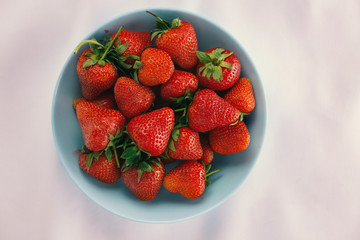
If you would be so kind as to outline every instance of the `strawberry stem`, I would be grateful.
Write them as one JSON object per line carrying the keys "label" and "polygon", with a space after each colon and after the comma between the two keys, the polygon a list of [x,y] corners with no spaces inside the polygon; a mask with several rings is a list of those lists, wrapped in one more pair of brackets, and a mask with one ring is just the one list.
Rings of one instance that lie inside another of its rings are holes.
{"label": "strawberry stem", "polygon": [[186,107],[182,108],[181,108],[173,110],[175,112],[179,112],[187,110],[186,109]]}
{"label": "strawberry stem", "polygon": [[165,28],[170,29],[170,25],[169,22],[166,21],[160,18],[160,17],[149,11],[145,11],[150,14],[156,18],[161,22],[161,27],[167,27]]}
{"label": "strawberry stem", "polygon": [[118,166],[120,169],[120,165],[117,152],[115,145],[114,147],[114,151],[115,159],[117,164],[117,168]]}
{"label": "strawberry stem", "polygon": [[218,172],[222,170],[220,169],[216,169],[218,170],[215,170],[211,172],[206,174],[205,177],[206,178],[213,174]]}
{"label": "strawberry stem", "polygon": [[86,40],[82,42],[78,45],[74,51],[74,54],[78,54],[77,53],[81,46],[87,43],[90,43],[98,45],[102,47],[104,47],[104,46],[95,40],[91,39],[92,40]]}
{"label": "strawberry stem", "polygon": [[105,51],[100,60],[99,61],[103,60],[106,56],[110,49],[110,47],[111,49],[115,41],[118,37],[121,31],[123,30],[124,26],[123,24],[119,29],[115,37],[112,39],[110,43],[105,50]]}

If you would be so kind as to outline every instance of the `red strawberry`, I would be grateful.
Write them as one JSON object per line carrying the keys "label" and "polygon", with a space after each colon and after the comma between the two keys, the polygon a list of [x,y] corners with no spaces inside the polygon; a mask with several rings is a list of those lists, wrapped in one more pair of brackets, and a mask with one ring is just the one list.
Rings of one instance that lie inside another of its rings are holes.
{"label": "red strawberry", "polygon": [[113,154],[112,157],[110,161],[109,161],[105,155],[106,154],[101,154],[97,159],[93,157],[92,162],[87,161],[89,155],[85,153],[81,153],[78,160],[79,164],[79,165],[83,171],[97,179],[102,182],[107,183],[113,183],[117,181],[121,176],[121,171],[119,167],[117,165],[115,159]]}
{"label": "red strawberry", "polygon": [[90,49],[85,50],[80,56],[77,63],[76,68],[77,74],[79,78],[81,84],[81,88],[82,94],[87,100],[93,100],[103,92],[108,89],[114,86],[115,82],[118,77],[117,67],[119,67],[121,53],[123,52],[123,49],[115,48],[114,45],[115,40],[123,29],[122,25],[116,34],[113,39],[106,41],[104,45],[96,41],[96,39],[86,40],[80,43],[75,50],[74,53],[75,55],[83,44],[89,43]]}
{"label": "red strawberry", "polygon": [[197,160],[201,158],[203,154],[203,151],[200,143],[199,134],[193,130],[187,127],[182,127],[182,128],[174,130],[172,134],[172,139],[170,140],[168,154],[171,158],[181,160]]}
{"label": "red strawberry", "polygon": [[[93,100],[88,101],[90,102],[98,106],[109,109],[115,109],[116,104],[115,103],[114,93],[111,91],[107,91],[101,94]],[[87,101],[85,98],[81,97],[82,98],[75,99],[73,102],[73,106],[75,110],[77,105],[77,104],[81,102]]]}
{"label": "red strawberry", "polygon": [[209,165],[212,161],[214,157],[214,152],[210,145],[209,144],[209,140],[207,135],[203,134],[200,135],[200,140],[201,146],[203,150],[203,154],[199,162],[205,164],[205,165]]}
{"label": "red strawberry", "polygon": [[123,172],[123,180],[125,184],[134,194],[139,199],[144,201],[148,201],[154,199],[158,193],[161,187],[165,173],[165,169],[163,164],[160,162],[156,164],[154,163],[150,163],[153,170],[148,171],[143,171],[139,177],[139,168],[137,166]]}
{"label": "red strawberry", "polygon": [[84,65],[86,61],[91,60],[91,58],[84,56],[90,54],[94,54],[91,49],[86,49],[80,56],[77,63],[76,69],[81,85],[82,96],[89,100],[93,100],[103,92],[108,89],[114,86],[118,75],[116,67],[112,64],[104,61],[104,65],[96,64],[98,63],[88,66]]}
{"label": "red strawberry", "polygon": [[233,106],[220,97],[213,91],[209,89],[203,89],[195,96],[192,104],[188,110],[188,121],[190,128],[196,131],[201,132],[205,132],[213,129],[217,127],[224,126],[234,122],[240,117],[240,112]]}
{"label": "red strawberry", "polygon": [[92,151],[98,151],[102,150],[106,147],[110,140],[109,135],[115,136],[118,131],[123,129],[125,123],[125,119],[121,113],[115,110],[102,108],[92,103],[88,102],[80,102],[76,107],[77,116],[82,132],[85,144],[88,149]]}
{"label": "red strawberry", "polygon": [[198,86],[198,80],[195,75],[192,74],[188,72],[183,71],[175,70],[172,76],[166,83],[162,84],[161,89],[161,97],[166,101],[170,102],[171,101],[175,101],[171,98],[176,98],[180,97],[184,95],[188,88],[190,93],[194,93],[197,90]]}
{"label": "red strawberry", "polygon": [[207,177],[214,173],[220,170],[216,170],[210,173],[207,173],[211,167],[209,164],[205,169],[204,165],[194,160],[192,161],[181,161],[180,164],[171,170],[165,175],[163,183],[164,187],[169,191],[174,193],[178,193],[189,199],[194,199],[200,197],[204,192],[206,186],[210,184],[210,181],[207,180]]}
{"label": "red strawberry", "polygon": [[157,156],[164,152],[167,146],[172,130],[174,126],[174,114],[173,110],[167,107],[165,107],[160,109],[137,116],[131,119],[127,127],[127,130],[133,140],[137,145],[141,149],[149,153],[153,156]]}
{"label": "red strawberry", "polygon": [[249,113],[254,109],[255,105],[255,100],[253,92],[252,84],[248,78],[240,78],[239,80],[233,88],[225,95],[224,99],[230,103],[237,108],[240,112],[245,113]]}
{"label": "red strawberry", "polygon": [[239,121],[235,124],[232,124],[214,129],[214,130],[210,131],[209,136],[209,141],[211,146],[214,151],[223,154],[229,154],[234,153],[245,150],[248,146],[250,142],[250,135],[246,126],[243,121]]}
{"label": "red strawberry", "polygon": [[174,71],[174,65],[168,53],[162,50],[154,48],[147,48],[142,52],[141,57],[141,62],[143,65],[138,71],[138,78],[140,82],[144,85],[149,86],[153,86],[158,85],[164,83],[168,81],[172,75]]}
{"label": "red strawberry", "polygon": [[155,95],[153,91],[149,88],[142,85],[138,83],[134,80],[130,78],[126,77],[120,77],[117,81],[114,88],[115,97],[117,105],[120,111],[126,118],[130,119],[148,110],[155,99]]}
{"label": "red strawberry", "polygon": [[165,51],[169,53],[175,64],[179,65],[182,69],[189,69],[196,65],[197,61],[196,51],[198,50],[198,46],[197,39],[195,31],[193,27],[190,23],[180,20],[179,18],[173,19],[171,23],[162,19],[151,12],[147,12],[155,16],[158,20],[155,26],[156,28],[151,38],[157,37],[155,41],[156,47]]}
{"label": "red strawberry", "polygon": [[199,60],[197,67],[197,72],[196,76],[198,77],[200,85],[206,88],[214,90],[224,90],[229,88],[233,86],[237,81],[239,79],[241,68],[240,62],[236,55],[228,50],[221,48],[217,47],[210,49],[206,50],[203,52],[198,51],[197,53]]}
{"label": "red strawberry", "polygon": [[[123,53],[122,55],[124,56],[131,55],[139,56],[140,57],[142,51],[147,47],[152,45],[151,37],[150,33],[146,32],[142,32],[125,30],[121,31],[118,37],[115,41],[114,45],[116,46],[119,44],[125,44],[127,45],[126,49]],[[133,64],[135,60],[131,58],[126,58],[126,62],[132,65]],[[116,35],[116,33],[115,33],[109,38],[113,39]]]}

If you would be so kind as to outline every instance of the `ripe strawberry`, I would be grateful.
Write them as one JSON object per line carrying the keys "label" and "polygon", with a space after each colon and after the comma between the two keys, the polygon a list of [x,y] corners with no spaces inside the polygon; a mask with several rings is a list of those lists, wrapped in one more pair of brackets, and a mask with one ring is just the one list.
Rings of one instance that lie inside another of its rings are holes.
{"label": "ripe strawberry", "polygon": [[190,23],[180,20],[179,18],[173,19],[171,23],[162,19],[151,12],[147,12],[159,19],[155,25],[155,29],[152,35],[152,40],[156,35],[157,37],[155,41],[156,47],[165,51],[169,53],[175,64],[179,65],[182,69],[190,69],[196,65],[197,61],[196,51],[198,50],[198,46],[197,39],[195,31],[193,27]]}
{"label": "ripe strawberry", "polygon": [[234,153],[245,150],[248,146],[250,142],[250,135],[246,126],[243,121],[239,121],[235,124],[231,124],[226,126],[216,128],[209,133],[209,141],[211,146],[214,151],[223,154],[229,154]]}
{"label": "ripe strawberry", "polygon": [[255,105],[255,100],[253,92],[252,85],[249,79],[247,78],[240,78],[239,80],[233,88],[225,95],[224,99],[230,103],[237,108],[240,112],[245,113],[249,113],[254,109]]}
{"label": "ripe strawberry", "polygon": [[83,44],[89,43],[90,49],[85,50],[80,56],[77,63],[76,67],[76,71],[81,84],[82,95],[88,100],[94,99],[106,90],[114,86],[118,75],[117,69],[114,64],[118,64],[119,60],[118,57],[120,49],[116,49],[113,44],[115,40],[123,29],[123,26],[121,26],[113,39],[106,41],[104,45],[96,41],[96,39],[86,40],[80,43],[75,50],[74,53],[75,55]]}
{"label": "ripe strawberry", "polygon": [[192,104],[188,110],[188,123],[190,127],[194,130],[198,132],[205,132],[213,129],[217,127],[224,126],[234,122],[239,118],[240,112],[233,106],[220,97],[213,91],[209,89],[203,89],[195,96]]}
{"label": "ripe strawberry", "polygon": [[121,171],[119,167],[117,165],[115,159],[113,154],[110,161],[109,161],[105,155],[106,154],[101,154],[97,159],[95,158],[92,159],[92,162],[89,162],[88,154],[86,153],[81,153],[78,160],[79,164],[79,165],[83,171],[97,179],[102,182],[107,183],[113,183],[117,181],[121,176]]}
{"label": "ripe strawberry", "polygon": [[[143,50],[147,47],[152,45],[151,37],[150,33],[146,32],[124,30],[122,31],[121,31],[117,39],[115,41],[113,45],[118,46],[118,44],[125,45],[126,49],[122,54],[124,56],[131,55],[140,56]],[[124,61],[127,63],[131,65],[135,62],[135,60],[129,57]],[[116,33],[115,33],[109,38],[113,39],[116,35]]]}
{"label": "ripe strawberry", "polygon": [[115,83],[118,76],[117,69],[112,63],[106,62],[102,65],[96,63],[92,65],[88,65],[84,64],[89,60],[93,60],[88,56],[95,53],[90,49],[86,49],[80,56],[78,60],[76,68],[77,74],[81,84],[81,91],[83,96],[88,100],[92,100],[99,96],[104,91],[113,87]]}
{"label": "ripe strawberry", "polygon": [[174,71],[174,65],[168,53],[162,50],[154,48],[147,48],[142,52],[141,57],[141,62],[143,65],[138,71],[138,78],[140,82],[144,85],[149,86],[153,86],[158,85],[164,83],[168,81],[172,75]]}
{"label": "ripe strawberry", "polygon": [[126,77],[120,77],[117,81],[114,88],[114,92],[117,105],[120,111],[126,118],[130,119],[148,110],[155,99],[155,95],[153,91],[149,88],[142,85],[138,83],[134,80],[130,78]]}
{"label": "ripe strawberry", "polygon": [[203,154],[199,162],[204,164],[205,165],[209,165],[212,161],[214,157],[214,152],[210,145],[209,146],[209,141],[208,136],[204,134],[200,134],[200,141],[203,152]]}
{"label": "ripe strawberry", "polygon": [[216,170],[210,173],[207,173],[211,167],[210,165],[205,168],[203,164],[199,163],[200,162],[194,160],[192,161],[181,161],[180,164],[171,170],[165,175],[163,183],[164,187],[169,191],[174,193],[178,193],[189,199],[194,199],[200,197],[204,192],[206,186],[210,184],[210,181],[207,180],[207,177],[214,173],[220,170]]}
{"label": "ripe strawberry", "polygon": [[194,93],[197,90],[198,86],[198,80],[195,75],[192,74],[188,72],[183,71],[175,70],[171,78],[165,83],[161,85],[161,90],[160,92],[162,99],[169,102],[174,101],[174,98],[176,98],[180,97],[184,95],[187,89],[188,89],[190,93]]}
{"label": "ripe strawberry", "polygon": [[193,130],[187,127],[183,127],[179,129],[174,129],[172,133],[172,138],[169,143],[168,155],[172,158],[180,160],[197,160],[201,158],[203,154],[203,151],[200,142],[199,134]]}
{"label": "ripe strawberry", "polygon": [[197,65],[197,72],[196,76],[198,77],[200,85],[206,88],[214,90],[223,90],[227,89],[231,87],[236,83],[239,78],[241,69],[241,65],[239,60],[236,55],[228,50],[221,48],[217,47],[210,49],[206,50],[203,52],[197,51],[197,55],[199,59],[199,63]]}
{"label": "ripe strawberry", "polygon": [[88,149],[92,151],[99,151],[104,149],[108,144],[110,139],[109,134],[115,136],[118,131],[123,129],[125,123],[125,119],[122,114],[118,111],[110,109],[106,109],[89,102],[80,102],[76,107],[77,116],[82,132],[85,144]]}
{"label": "ripe strawberry", "polygon": [[[106,91],[104,92],[94,99],[88,101],[90,102],[98,106],[109,109],[115,109],[116,105],[113,91]],[[77,99],[76,98],[73,102],[73,106],[75,110],[77,105],[77,104],[81,102],[87,101],[85,98],[82,97]]]}
{"label": "ripe strawberry", "polygon": [[157,156],[164,152],[167,146],[172,130],[174,126],[174,114],[173,110],[167,107],[165,107],[160,109],[137,116],[131,119],[127,127],[127,130],[133,140],[137,145],[141,149],[147,152],[153,156]]}
{"label": "ripe strawberry", "polygon": [[134,167],[127,170],[122,173],[124,183],[134,194],[138,198],[144,201],[148,201],[154,199],[158,193],[160,189],[163,182],[163,179],[165,175],[165,169],[163,164],[160,162],[156,164],[154,163],[149,163],[151,170],[142,172],[139,178],[139,167]]}

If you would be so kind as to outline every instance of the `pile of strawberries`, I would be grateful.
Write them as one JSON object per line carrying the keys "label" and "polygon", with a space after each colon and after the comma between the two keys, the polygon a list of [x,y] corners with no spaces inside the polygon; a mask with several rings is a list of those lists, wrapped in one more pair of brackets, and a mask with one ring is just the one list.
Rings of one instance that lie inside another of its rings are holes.
{"label": "pile of strawberries", "polygon": [[[218,171],[209,172],[215,152],[222,154],[231,154],[247,149],[251,137],[242,119],[254,109],[255,103],[252,86],[249,79],[240,77],[241,66],[238,57],[230,50],[218,47],[199,52],[195,30],[191,24],[177,18],[169,22],[149,12],[156,18],[155,28],[152,33],[123,30],[124,25],[108,39],[100,42],[95,39],[87,40],[78,45],[75,54],[83,44],[89,44],[89,48],[79,56],[76,69],[81,85],[82,98],[74,100],[73,104],[83,136],[84,144],[79,157],[79,166],[88,174],[105,183],[113,183],[122,178],[125,184],[139,199],[147,201],[155,198],[162,185],[170,192],[178,193],[187,198],[197,198],[203,194],[206,187],[209,183],[208,176]],[[166,165],[177,160],[178,164],[169,171],[165,171]]]}

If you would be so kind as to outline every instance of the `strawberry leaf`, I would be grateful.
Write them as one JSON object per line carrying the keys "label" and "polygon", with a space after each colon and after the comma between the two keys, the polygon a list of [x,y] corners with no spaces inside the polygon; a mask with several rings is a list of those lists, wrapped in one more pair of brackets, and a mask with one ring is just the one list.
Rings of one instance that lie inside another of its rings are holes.
{"label": "strawberry leaf", "polygon": [[111,148],[107,148],[105,151],[105,155],[108,160],[111,161],[112,156],[112,152]]}
{"label": "strawberry leaf", "polygon": [[225,61],[226,58],[233,54],[233,52],[228,53],[224,54],[222,53],[226,50],[222,48],[216,48],[210,53],[203,52],[197,51],[196,53],[200,62],[201,62],[205,65],[204,66],[200,67],[197,73],[203,77],[206,77],[209,81],[212,77],[215,81],[219,82],[223,79],[222,68],[226,68],[230,69],[232,68],[231,64]]}
{"label": "strawberry leaf", "polygon": [[216,49],[212,51],[212,54],[216,57],[214,58],[221,59],[222,57],[222,52],[226,49],[220,48],[216,48]]}
{"label": "strawberry leaf", "polygon": [[92,152],[95,159],[97,159],[101,156],[99,155],[102,155],[103,151],[94,151],[96,152]]}
{"label": "strawberry leaf", "polygon": [[105,61],[103,60],[99,60],[98,63],[100,66],[104,66],[105,65]]}
{"label": "strawberry leaf", "polygon": [[205,166],[205,173],[208,173],[212,166],[213,165],[209,164]]}
{"label": "strawberry leaf", "polygon": [[82,67],[85,68],[91,66],[92,66],[97,63],[97,61],[92,59],[89,59],[85,61]]}
{"label": "strawberry leaf", "polygon": [[149,171],[154,171],[154,169],[151,164],[148,163],[144,161],[143,161],[139,163],[139,169],[141,169],[142,171],[151,172]]}
{"label": "strawberry leaf", "polygon": [[131,65],[124,62],[126,59],[126,58],[122,59],[119,59],[118,64],[125,69],[130,69],[132,66]]}
{"label": "strawberry leaf", "polygon": [[[221,73],[221,69],[220,68],[220,72],[218,68],[215,68],[213,72],[212,73],[213,79],[218,82],[221,82],[219,81],[222,76],[223,75],[219,73]],[[211,75],[206,77],[209,79],[211,76]]]}
{"label": "strawberry leaf", "polygon": [[178,141],[179,136],[180,132],[180,130],[178,129],[174,129],[171,134],[171,136],[174,141]]}
{"label": "strawberry leaf", "polygon": [[227,54],[222,54],[221,60],[224,60],[228,57],[234,53],[232,52],[231,52]]}
{"label": "strawberry leaf", "polygon": [[170,149],[173,151],[176,151],[174,144],[174,140],[171,139],[169,142],[168,147]]}
{"label": "strawberry leaf", "polygon": [[93,153],[89,153],[86,157],[86,165],[88,171],[93,161],[94,156]]}
{"label": "strawberry leaf", "polygon": [[93,58],[94,54],[90,52],[86,52],[88,53],[85,53],[84,57],[89,58]]}
{"label": "strawberry leaf", "polygon": [[90,41],[89,46],[91,50],[94,54],[94,55],[98,55],[100,54],[100,50],[101,48],[98,44],[94,43],[97,42],[95,38],[90,39],[95,42],[91,42]]}
{"label": "strawberry leaf", "polygon": [[141,159],[141,152],[139,151],[137,152],[133,155],[125,159],[125,166],[136,166],[137,164]]}
{"label": "strawberry leaf", "polygon": [[144,66],[142,62],[138,60],[136,60],[133,66],[134,69],[140,69]]}
{"label": "strawberry leaf", "polygon": [[86,145],[83,145],[82,149],[81,150],[82,153],[86,153],[87,154],[93,152],[87,148]]}
{"label": "strawberry leaf", "polygon": [[161,37],[161,35],[165,32],[162,30],[158,30],[160,31],[154,31],[151,35],[151,40],[153,40],[156,36]]}
{"label": "strawberry leaf", "polygon": [[157,158],[151,160],[151,163],[153,163],[157,165],[157,166],[162,168],[163,166],[161,164],[161,160],[158,156]]}
{"label": "strawberry leaf", "polygon": [[146,11],[148,13],[155,17],[157,19],[155,25],[154,24],[155,29],[152,32],[151,36],[151,40],[152,40],[156,37],[161,37],[161,35],[165,33],[169,30],[179,28],[177,27],[181,26],[181,20],[178,18],[173,19],[171,22],[161,19],[161,18],[153,13]]}
{"label": "strawberry leaf", "polygon": [[137,177],[138,182],[140,182],[143,171],[142,169],[138,168],[138,179]]}
{"label": "strawberry leaf", "polygon": [[137,146],[134,146],[126,148],[124,152],[122,153],[121,158],[126,159],[127,159],[136,154],[139,150]]}
{"label": "strawberry leaf", "polygon": [[141,161],[138,166],[138,182],[140,182],[142,174],[144,173],[142,172],[146,172],[155,171],[154,168],[151,163],[149,163],[145,161]]}
{"label": "strawberry leaf", "polygon": [[[204,72],[206,72],[206,78],[209,79],[210,79],[214,72],[214,67],[212,66],[206,69],[205,70]],[[207,69],[209,71],[206,71]]]}
{"label": "strawberry leaf", "polygon": [[129,45],[128,41],[127,43],[121,44],[117,44],[117,46],[115,48],[116,53],[120,56],[126,51]]}
{"label": "strawberry leaf", "polygon": [[213,61],[212,60],[212,59],[209,53],[202,52],[200,51],[196,51],[196,54],[200,62],[204,63],[205,64]]}
{"label": "strawberry leaf", "polygon": [[230,63],[223,61],[222,61],[219,66],[224,67],[230,69],[232,69],[232,67]]}
{"label": "strawberry leaf", "polygon": [[115,134],[115,136],[114,136],[110,134],[109,135],[109,139],[112,141],[121,137],[123,132],[119,129],[118,129]]}

